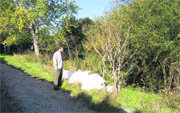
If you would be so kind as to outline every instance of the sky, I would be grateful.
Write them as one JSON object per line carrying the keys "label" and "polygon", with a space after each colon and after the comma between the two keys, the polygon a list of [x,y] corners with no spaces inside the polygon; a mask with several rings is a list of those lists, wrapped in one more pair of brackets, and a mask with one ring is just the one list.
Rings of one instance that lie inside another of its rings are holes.
{"label": "sky", "polygon": [[101,16],[105,13],[103,12],[110,10],[113,5],[113,1],[112,3],[113,0],[76,0],[76,4],[79,6],[80,10],[78,12],[77,17],[79,18],[83,18],[88,17],[92,19],[94,19],[99,16]]}

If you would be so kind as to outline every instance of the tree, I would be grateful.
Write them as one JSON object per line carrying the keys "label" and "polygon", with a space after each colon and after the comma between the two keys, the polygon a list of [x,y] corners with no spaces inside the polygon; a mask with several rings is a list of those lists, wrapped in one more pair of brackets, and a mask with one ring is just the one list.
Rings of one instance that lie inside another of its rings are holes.
{"label": "tree", "polygon": [[41,28],[43,29],[39,30],[39,40],[38,38],[39,45],[39,49],[46,52],[51,52],[57,49],[58,43],[55,42],[59,40],[55,37],[55,35],[50,34],[50,31],[46,28]]}
{"label": "tree", "polygon": [[169,76],[173,76],[170,71],[172,64],[179,62],[180,52],[179,46],[180,42],[179,38],[180,30],[180,19],[179,21],[180,15],[180,1],[178,0],[174,1],[170,0],[134,0],[127,6],[128,10],[123,9],[123,14],[129,16],[127,16],[129,20],[132,27],[132,29],[130,33],[131,38],[130,43],[130,48],[132,53],[136,48],[138,50],[136,54],[136,55],[131,62],[135,64],[139,69],[137,70],[142,70],[135,74],[136,80],[137,82],[142,83],[149,87],[151,86],[155,88],[155,84],[158,84],[164,87],[171,87],[169,81],[171,77]]}
{"label": "tree", "polygon": [[53,29],[57,28],[61,25],[61,21],[64,16],[66,16],[67,13],[72,13],[72,14],[76,12],[77,8],[74,4],[74,2],[68,1],[50,0],[15,0],[14,2],[15,6],[15,10],[12,15],[11,22],[12,25],[13,23],[16,27],[17,25],[19,30],[21,33],[22,29],[29,29],[32,36],[33,43],[36,56],[37,55],[39,55],[39,46],[38,42],[39,34],[39,30],[43,28],[47,28],[53,32],[52,28]]}
{"label": "tree", "polygon": [[[96,51],[102,59],[102,64],[105,65],[103,73],[107,73],[111,75],[115,74],[111,77],[114,81],[114,85],[118,79],[118,77],[130,82],[133,83],[133,81],[138,84],[153,88],[159,85],[165,88],[169,88],[173,86],[173,81],[179,80],[179,76],[175,70],[179,68],[177,64],[179,64],[180,50],[179,46],[180,42],[180,19],[180,0],[173,1],[169,0],[134,0],[129,3],[122,4],[117,4],[107,15],[96,21],[94,26],[89,30],[87,43],[84,44],[86,49],[90,51]],[[123,74],[123,72],[127,73],[129,68],[128,65],[134,68],[132,73]],[[121,50],[121,46],[126,48],[125,51],[127,52],[117,52]],[[118,61],[118,57],[121,59],[122,63]],[[126,38],[128,35],[128,40],[126,44]],[[125,65],[124,69],[122,65]]]}
{"label": "tree", "polygon": [[1,39],[0,37],[0,42],[3,43],[3,41],[10,35],[8,34],[12,32],[12,27],[15,27],[9,24],[10,23],[10,19],[13,12],[14,14],[15,9],[15,6],[13,0],[10,0],[6,1],[8,0],[4,1],[6,0],[1,0],[0,5],[0,35]]}
{"label": "tree", "polygon": [[70,59],[72,60],[75,56],[78,57],[79,57],[79,54],[83,54],[84,56],[82,44],[85,39],[86,41],[85,32],[87,32],[88,28],[89,25],[93,23],[93,21],[88,18],[83,18],[78,20],[73,16],[70,17],[72,18],[65,18],[63,23],[58,33],[57,34],[58,37],[60,37],[62,43],[63,41],[64,43],[67,47],[68,54],[69,58]]}
{"label": "tree", "polygon": [[88,42],[87,40],[86,45],[88,45],[86,49],[92,48],[91,51],[93,50],[94,51],[100,56],[103,68],[102,71],[102,75],[104,79],[105,77],[105,75],[110,74],[110,76],[113,81],[114,90],[116,93],[120,91],[120,84],[125,81],[124,79],[126,75],[130,70],[128,69],[126,70],[124,69],[126,65],[134,54],[128,57],[128,48],[130,36],[129,38],[131,27],[128,23],[130,22],[117,13],[118,10],[112,10],[114,11],[108,13],[103,19],[103,17],[97,20],[96,22],[87,33],[88,38]]}

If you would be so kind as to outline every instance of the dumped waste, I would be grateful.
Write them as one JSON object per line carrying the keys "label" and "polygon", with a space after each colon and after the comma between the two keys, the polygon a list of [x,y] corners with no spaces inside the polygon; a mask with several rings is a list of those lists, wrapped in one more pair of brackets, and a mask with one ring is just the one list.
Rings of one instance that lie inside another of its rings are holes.
{"label": "dumped waste", "polygon": [[[96,74],[91,74],[90,75],[91,71],[84,71],[80,70],[71,72],[72,71],[64,70],[63,71],[63,78],[67,80],[70,83],[80,83],[81,85],[81,89],[86,90],[96,89],[101,90],[103,89],[105,82],[105,81],[100,75]],[[106,87],[106,89],[108,92],[112,92],[112,86],[108,84]]]}

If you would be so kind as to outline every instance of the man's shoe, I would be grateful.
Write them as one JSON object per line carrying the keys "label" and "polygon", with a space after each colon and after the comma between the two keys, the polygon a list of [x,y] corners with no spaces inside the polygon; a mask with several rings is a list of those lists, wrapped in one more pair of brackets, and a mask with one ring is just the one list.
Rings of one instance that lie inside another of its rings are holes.
{"label": "man's shoe", "polygon": [[55,86],[54,85],[54,90],[59,90],[59,87]]}

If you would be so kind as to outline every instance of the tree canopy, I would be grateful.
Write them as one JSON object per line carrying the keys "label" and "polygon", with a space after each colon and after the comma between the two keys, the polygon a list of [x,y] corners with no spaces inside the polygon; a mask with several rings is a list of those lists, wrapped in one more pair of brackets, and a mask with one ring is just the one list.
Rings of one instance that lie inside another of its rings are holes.
{"label": "tree canopy", "polygon": [[[63,20],[63,18],[70,18],[69,14],[70,15],[74,15],[72,14],[76,13],[78,7],[74,5],[74,1],[67,1],[61,0],[63,1],[55,0],[17,0],[13,1],[2,0],[1,4],[3,12],[2,14],[5,18],[1,18],[2,22],[0,23],[4,23],[3,20],[8,20],[5,24],[1,24],[4,29],[7,29],[7,26],[11,26],[13,27],[9,27],[12,31],[13,32],[8,32],[9,38],[5,39],[4,44],[11,44],[11,42],[16,40],[17,34],[16,36],[17,30],[21,33],[22,31],[27,29],[30,31],[36,55],[39,55],[39,46],[38,42],[39,34],[39,30],[45,28],[51,31],[52,35],[60,25]],[[7,9],[5,8],[8,7]],[[26,37],[21,37],[24,38]]]}

